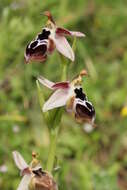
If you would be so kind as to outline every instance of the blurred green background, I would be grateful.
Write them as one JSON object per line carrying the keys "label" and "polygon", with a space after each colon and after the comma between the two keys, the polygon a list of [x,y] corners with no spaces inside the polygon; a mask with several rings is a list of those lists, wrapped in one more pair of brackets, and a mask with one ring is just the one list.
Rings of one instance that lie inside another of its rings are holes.
{"label": "blurred green background", "polygon": [[[89,98],[95,106],[96,112],[96,128],[93,132],[89,134],[84,131],[82,126],[76,124],[74,120],[65,113],[62,120],[61,130],[58,140],[57,156],[61,169],[59,173],[58,182],[60,190],[127,190],[127,117],[122,116],[121,111],[127,104],[127,0],[65,0],[47,0],[43,1],[35,0],[5,0],[0,2],[0,189],[7,190],[15,190],[20,180],[19,172],[14,163],[12,157],[12,150],[18,150],[23,155],[27,162],[31,162],[31,152],[35,151],[39,154],[43,168],[47,160],[49,141],[47,129],[43,121],[39,104],[35,79],[38,75],[42,75],[54,81],[59,81],[61,73],[61,65],[58,53],[56,52],[51,56],[48,57],[48,61],[44,63],[33,63],[28,65],[24,64],[24,51],[27,43],[34,38],[46,21],[46,18],[42,16],[42,12],[46,10],[50,10],[59,25],[69,29],[84,32],[87,36],[83,39],[77,39],[76,56],[76,61],[70,67],[68,71],[68,77],[71,79],[80,72],[81,69],[87,69],[89,76],[85,79],[84,88]],[[73,39],[68,38],[71,44]]]}

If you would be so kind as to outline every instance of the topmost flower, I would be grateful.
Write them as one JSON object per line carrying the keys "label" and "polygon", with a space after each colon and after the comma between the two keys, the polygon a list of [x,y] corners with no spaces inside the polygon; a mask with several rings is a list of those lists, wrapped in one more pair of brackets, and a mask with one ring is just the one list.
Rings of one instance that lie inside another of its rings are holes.
{"label": "topmost flower", "polygon": [[55,48],[62,54],[66,57],[73,61],[74,61],[75,57],[74,53],[65,36],[71,36],[82,37],[86,36],[82,33],[80,32],[74,32],[57,26],[50,12],[49,11],[45,11],[47,12],[44,12],[44,15],[48,17],[48,21],[45,27],[43,29],[42,27],[42,32],[37,35],[36,38],[29,43],[26,48],[25,55],[24,54],[26,63],[30,62],[31,61],[37,61],[42,62],[46,60],[48,54],[51,54],[55,49]]}

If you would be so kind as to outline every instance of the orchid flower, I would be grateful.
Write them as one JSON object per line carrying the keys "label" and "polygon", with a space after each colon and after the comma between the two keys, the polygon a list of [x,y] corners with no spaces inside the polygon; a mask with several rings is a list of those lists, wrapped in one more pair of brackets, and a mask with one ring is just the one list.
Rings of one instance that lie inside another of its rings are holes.
{"label": "orchid flower", "polygon": [[84,93],[81,85],[82,79],[83,76],[86,75],[86,71],[84,69],[79,75],[78,77],[77,77],[71,82],[68,81],[55,83],[48,80],[43,77],[42,76],[38,78],[38,81],[45,86],[54,91],[54,92],[50,97],[45,103],[43,106],[43,112],[45,112],[52,109],[64,106],[66,106],[66,108],[67,112],[71,113],[76,116],[75,117],[76,121],[80,123],[85,123],[85,122],[93,124],[95,119],[95,110],[92,104],[88,99],[85,93]]}
{"label": "orchid flower", "polygon": [[22,177],[23,176],[21,181],[17,189],[18,190],[58,190],[57,186],[54,180],[53,179],[52,175],[50,174],[46,171],[42,171],[42,169],[37,159],[35,158],[36,156],[34,153],[33,158],[33,159],[29,166],[19,152],[15,151],[13,151],[13,156],[16,166],[20,169],[21,173]]}
{"label": "orchid flower", "polygon": [[15,151],[13,151],[13,158],[17,167],[20,169],[21,173],[22,177],[23,176],[21,181],[17,189],[18,190],[29,190],[29,185],[31,181],[31,180],[34,176],[34,171],[39,170],[41,167],[39,163],[32,164],[34,163],[32,162],[29,166],[19,152]]}
{"label": "orchid flower", "polygon": [[50,12],[47,11],[43,14],[48,17],[48,21],[46,26],[43,29],[42,27],[42,32],[38,34],[36,38],[29,43],[26,48],[25,55],[24,54],[26,63],[30,62],[31,61],[37,61],[42,62],[46,60],[48,54],[51,54],[55,49],[55,48],[62,54],[66,57],[73,61],[74,61],[75,57],[74,53],[65,36],[73,36],[78,37],[82,37],[86,36],[82,33],[80,32],[74,32],[57,26]]}

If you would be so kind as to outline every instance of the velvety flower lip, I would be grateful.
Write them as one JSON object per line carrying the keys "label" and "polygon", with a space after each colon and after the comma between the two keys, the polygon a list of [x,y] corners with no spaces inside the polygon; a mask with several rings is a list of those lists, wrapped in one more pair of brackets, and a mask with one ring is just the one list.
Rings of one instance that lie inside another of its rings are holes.
{"label": "velvety flower lip", "polygon": [[64,106],[66,107],[67,112],[74,114],[75,116],[76,121],[80,123],[89,122],[93,123],[95,119],[95,110],[92,104],[88,99],[86,95],[83,91],[81,84],[82,80],[82,77],[87,74],[85,72],[81,72],[72,82],[67,81],[54,83],[43,77],[38,77],[38,81],[45,86],[50,89],[54,91],[53,93],[45,103],[43,106],[43,112],[45,112],[52,109]]}
{"label": "velvety flower lip", "polygon": [[22,176],[23,176],[19,185],[17,189],[18,190],[29,190],[29,185],[31,180],[34,175],[33,171],[36,170],[40,169],[41,168],[40,164],[37,164],[33,167],[32,165],[28,165],[24,159],[19,152],[15,151],[13,151],[13,158],[17,167],[19,168]]}
{"label": "velvety flower lip", "polygon": [[26,64],[27,63],[28,63],[32,61],[44,62],[46,60],[47,56],[47,48],[48,40],[43,41],[45,40],[39,41],[41,40],[36,40],[31,42],[27,45],[26,50],[24,56]]}
{"label": "velvety flower lip", "polygon": [[[56,183],[53,178],[53,177],[50,173],[46,171],[42,171],[42,169],[38,169],[40,170],[33,171],[34,175],[35,175],[33,179],[32,177],[31,185],[35,187],[34,188],[36,190],[58,190],[57,184]],[[33,190],[33,188],[30,188],[31,189]]]}
{"label": "velvety flower lip", "polygon": [[46,26],[43,29],[42,27],[42,32],[37,35],[35,39],[30,42],[27,46],[24,55],[26,64],[32,61],[44,62],[47,58],[48,55],[52,53],[55,49],[56,48],[58,52],[59,52],[72,61],[76,60],[75,59],[75,56],[73,51],[71,47],[66,38],[66,36],[84,37],[85,36],[83,33],[75,31],[70,31],[61,27],[58,27],[55,22],[50,12],[49,11],[45,11],[47,12],[44,12],[44,15],[48,17],[48,21]]}

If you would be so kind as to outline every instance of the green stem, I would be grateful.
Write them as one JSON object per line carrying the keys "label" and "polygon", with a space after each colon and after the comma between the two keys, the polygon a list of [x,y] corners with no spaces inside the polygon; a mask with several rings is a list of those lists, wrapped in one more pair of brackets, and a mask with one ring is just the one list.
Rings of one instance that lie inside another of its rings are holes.
{"label": "green stem", "polygon": [[[54,166],[55,158],[56,151],[57,141],[58,134],[59,128],[59,126],[52,126],[50,133],[50,143],[48,157],[46,168],[47,171],[52,172]],[[62,65],[63,69],[62,67],[62,75],[61,79],[62,81],[66,81],[67,75],[67,63],[64,63],[63,61]],[[57,114],[54,119],[54,121],[58,119],[57,117],[60,117],[61,119],[62,113],[61,115],[62,108],[59,108]],[[55,122],[54,123],[55,125]]]}
{"label": "green stem", "polygon": [[52,172],[54,166],[55,156],[56,151],[57,139],[58,131],[58,127],[56,127],[56,128],[51,130],[50,135],[50,144],[48,157],[46,169],[50,172]]}
{"label": "green stem", "polygon": [[61,66],[63,67],[62,71],[63,73],[61,79],[62,81],[66,81],[67,75],[67,63],[65,63]]}
{"label": "green stem", "polygon": [[[42,111],[42,105],[44,104],[45,100],[43,92],[41,88],[40,87],[38,80],[36,80],[37,90],[39,101],[40,106],[41,110]],[[41,112],[43,113],[42,114],[44,118],[44,120],[48,127],[49,127],[49,112]]]}

